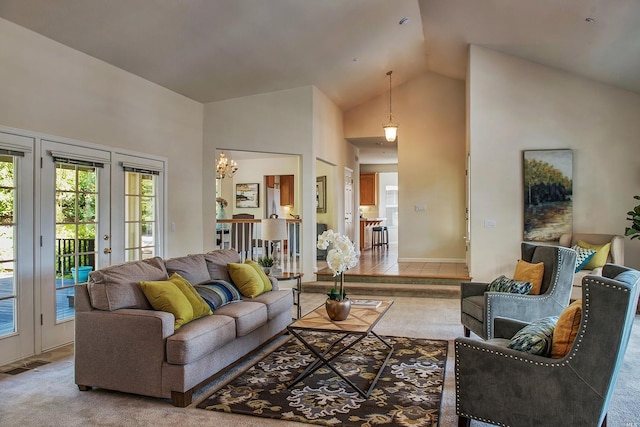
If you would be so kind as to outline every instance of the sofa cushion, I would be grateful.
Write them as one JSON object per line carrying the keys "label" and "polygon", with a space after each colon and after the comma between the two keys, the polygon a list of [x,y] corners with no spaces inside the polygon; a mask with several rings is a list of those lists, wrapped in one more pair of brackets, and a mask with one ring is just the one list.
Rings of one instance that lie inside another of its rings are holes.
{"label": "sofa cushion", "polygon": [[552,338],[551,357],[554,358],[561,358],[568,354],[578,333],[580,327],[582,314],[582,300],[580,299],[570,304],[568,307],[563,310],[558,319]]}
{"label": "sofa cushion", "polygon": [[532,282],[525,282],[509,278],[503,275],[501,275],[489,284],[486,291],[493,292],[501,292],[523,294],[528,294],[532,287]]}
{"label": "sofa cushion", "polygon": [[285,290],[269,291],[251,299],[244,299],[244,301],[250,301],[259,302],[265,304],[267,308],[267,315],[269,320],[270,320],[276,317],[280,314],[286,311],[290,311],[293,305],[293,301],[292,292],[287,289]]}
{"label": "sofa cushion", "polygon": [[252,298],[257,296],[264,292],[264,284],[257,272],[251,265],[239,263],[229,263],[228,265],[229,273],[234,284],[239,290],[244,297]]}
{"label": "sofa cushion", "polygon": [[477,295],[475,296],[466,297],[462,301],[462,312],[467,314],[472,317],[481,322],[484,322],[484,311],[485,299],[484,295]]}
{"label": "sofa cushion", "polygon": [[552,344],[552,338],[555,326],[558,320],[558,316],[550,316],[535,321],[526,326],[516,333],[511,339],[509,343],[508,348],[532,354],[543,356],[549,356]]}
{"label": "sofa cushion", "polygon": [[195,286],[196,290],[209,306],[214,311],[227,304],[235,301],[239,301],[242,299],[239,290],[233,285],[223,280],[212,280],[212,281]]}
{"label": "sofa cushion", "polygon": [[599,245],[592,244],[579,240],[577,244],[583,248],[592,249],[597,251],[587,264],[583,268],[588,270],[592,270],[596,268],[603,267],[607,261],[609,254],[611,243]]}
{"label": "sofa cushion", "polygon": [[196,254],[181,257],[173,258],[164,261],[166,269],[168,274],[177,273],[184,278],[190,283],[194,285],[209,281],[210,277],[206,262],[203,254]]}
{"label": "sofa cushion", "polygon": [[148,259],[110,266],[90,273],[90,278],[87,286],[92,306],[97,309],[111,311],[126,308],[151,309],[152,307],[142,291],[139,282],[144,281],[166,280],[168,277],[164,262],[159,256]]}
{"label": "sofa cushion", "polygon": [[239,253],[232,249],[220,249],[222,250],[217,250],[204,254],[205,259],[210,278],[211,280],[220,279],[224,280],[227,282],[232,282],[231,278],[228,272],[227,263],[237,263],[241,261]]}
{"label": "sofa cushion", "polygon": [[522,260],[518,260],[513,277],[516,281],[531,282],[532,286],[529,292],[530,295],[539,295],[544,274],[544,263],[542,262],[534,264]]}
{"label": "sofa cushion", "polygon": [[166,344],[166,358],[168,363],[182,365],[194,362],[222,347],[235,339],[235,335],[236,329],[234,319],[227,316],[212,315],[201,318],[191,322],[182,327],[167,339]]}
{"label": "sofa cushion", "polygon": [[246,259],[244,264],[247,264],[253,267],[256,271],[260,277],[264,284],[264,291],[271,291],[272,289],[272,283],[268,276],[264,273],[264,271],[260,265],[256,262],[250,259]]}
{"label": "sofa cushion", "polygon": [[155,310],[171,313],[174,315],[174,330],[178,329],[183,325],[194,319],[194,313],[191,304],[187,298],[177,286],[171,281],[141,281],[140,285],[145,295]]}
{"label": "sofa cushion", "polygon": [[235,319],[236,333],[237,336],[244,336],[256,329],[262,326],[266,323],[268,318],[266,305],[260,302],[240,301],[240,302],[229,304],[217,310],[215,315],[223,315],[231,317]]}

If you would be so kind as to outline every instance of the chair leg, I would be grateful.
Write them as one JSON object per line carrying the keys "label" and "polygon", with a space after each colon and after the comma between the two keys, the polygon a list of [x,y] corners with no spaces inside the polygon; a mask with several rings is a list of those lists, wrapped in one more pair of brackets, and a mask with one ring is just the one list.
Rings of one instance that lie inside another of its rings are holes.
{"label": "chair leg", "polygon": [[459,416],[458,419],[458,427],[470,427],[470,422],[471,420],[465,417],[461,416]]}
{"label": "chair leg", "polygon": [[470,331],[465,325],[464,330],[464,336],[466,337],[470,337]]}

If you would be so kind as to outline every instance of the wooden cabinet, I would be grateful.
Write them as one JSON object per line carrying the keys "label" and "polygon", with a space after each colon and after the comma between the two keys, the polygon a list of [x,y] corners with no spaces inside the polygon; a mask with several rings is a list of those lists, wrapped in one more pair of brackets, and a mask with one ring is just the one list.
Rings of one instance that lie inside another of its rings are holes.
{"label": "wooden cabinet", "polygon": [[276,177],[272,175],[267,175],[269,176],[265,176],[266,187],[269,188],[275,188],[275,179]]}
{"label": "wooden cabinet", "polygon": [[377,173],[360,173],[360,206],[372,206],[377,205]]}
{"label": "wooden cabinet", "polygon": [[283,206],[290,206],[294,205],[294,175],[280,175],[280,204]]}

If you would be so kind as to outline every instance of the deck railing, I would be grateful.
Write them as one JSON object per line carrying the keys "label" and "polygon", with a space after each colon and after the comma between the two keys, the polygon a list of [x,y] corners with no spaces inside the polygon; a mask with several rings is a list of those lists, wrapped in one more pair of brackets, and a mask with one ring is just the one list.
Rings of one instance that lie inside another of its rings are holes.
{"label": "deck railing", "polygon": [[242,261],[249,259],[256,261],[260,257],[267,254],[273,257],[274,244],[280,243],[280,256],[282,271],[287,272],[294,272],[299,271],[301,257],[300,236],[301,219],[287,219],[287,239],[281,242],[270,242],[262,239],[262,232],[261,219],[217,219],[216,242],[216,248],[233,248],[239,252]]}

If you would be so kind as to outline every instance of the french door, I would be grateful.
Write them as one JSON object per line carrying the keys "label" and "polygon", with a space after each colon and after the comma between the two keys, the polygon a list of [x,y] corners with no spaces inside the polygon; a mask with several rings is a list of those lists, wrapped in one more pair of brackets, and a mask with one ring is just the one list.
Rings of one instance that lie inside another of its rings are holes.
{"label": "french door", "polygon": [[0,362],[11,361],[32,355],[34,351],[34,322],[33,309],[34,303],[33,250],[34,233],[33,229],[34,197],[33,161],[34,139],[26,137],[0,132]]}
{"label": "french door", "polygon": [[41,347],[43,351],[72,342],[74,338],[74,320],[75,284],[86,282],[90,271],[110,265],[111,243],[111,218],[110,195],[111,152],[57,142],[43,140],[41,148],[41,175],[40,180],[41,202],[41,252],[39,270],[41,305]]}

